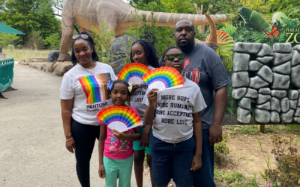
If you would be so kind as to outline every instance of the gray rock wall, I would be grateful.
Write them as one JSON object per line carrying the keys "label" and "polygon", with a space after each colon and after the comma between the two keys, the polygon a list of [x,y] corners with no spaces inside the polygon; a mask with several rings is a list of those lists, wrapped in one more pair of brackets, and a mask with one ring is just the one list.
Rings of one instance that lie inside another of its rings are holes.
{"label": "gray rock wall", "polygon": [[[258,123],[300,123],[300,49],[300,45],[295,46],[293,50],[291,44],[287,43],[277,43],[273,45],[273,50],[268,44],[246,43],[237,42],[234,47],[233,69],[232,82],[233,89],[232,96],[234,99],[238,101],[237,120],[241,123],[250,123],[253,118]],[[251,108],[254,108],[254,112],[251,112]],[[251,116],[252,113],[256,116]]]}

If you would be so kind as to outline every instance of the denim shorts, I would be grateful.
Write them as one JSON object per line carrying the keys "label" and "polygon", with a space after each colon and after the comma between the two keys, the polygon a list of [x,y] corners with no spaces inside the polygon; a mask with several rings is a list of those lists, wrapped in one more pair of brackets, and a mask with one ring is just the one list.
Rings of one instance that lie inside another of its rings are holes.
{"label": "denim shorts", "polygon": [[153,183],[157,186],[163,186],[169,183],[171,178],[173,178],[173,180],[178,186],[183,187],[191,187],[193,184],[193,173],[191,170],[192,161],[194,156],[195,146],[195,141],[193,137],[185,141],[176,144],[168,143],[162,141],[155,137],[151,134],[150,140],[152,144],[151,151],[152,155],[152,177]]}

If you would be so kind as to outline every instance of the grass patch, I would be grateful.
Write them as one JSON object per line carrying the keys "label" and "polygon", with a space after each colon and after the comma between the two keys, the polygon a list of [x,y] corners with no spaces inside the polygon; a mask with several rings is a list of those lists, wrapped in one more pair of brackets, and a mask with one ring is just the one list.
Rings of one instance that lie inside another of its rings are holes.
{"label": "grass patch", "polygon": [[[6,49],[2,49],[2,53],[7,55],[5,59],[9,58],[14,58],[15,61],[19,61],[23,60],[28,61],[28,59],[32,57],[36,57],[35,51],[31,49],[18,49],[12,50]],[[38,50],[37,57],[40,58],[47,58],[49,53],[52,50]],[[0,60],[4,59],[0,57]]]}
{"label": "grass patch", "polygon": [[259,187],[259,186],[256,180],[256,175],[255,177],[250,179],[246,177],[241,173],[235,170],[233,171],[224,172],[220,170],[215,167],[214,171],[214,175],[215,181],[221,183],[220,186],[225,186],[244,187]]}

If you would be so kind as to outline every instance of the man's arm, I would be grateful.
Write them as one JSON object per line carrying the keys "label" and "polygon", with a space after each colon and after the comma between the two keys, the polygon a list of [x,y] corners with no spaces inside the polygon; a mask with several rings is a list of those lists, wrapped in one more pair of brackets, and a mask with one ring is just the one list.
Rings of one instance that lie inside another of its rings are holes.
{"label": "man's arm", "polygon": [[191,170],[195,171],[199,169],[202,165],[201,157],[202,153],[202,124],[201,119],[200,112],[193,114],[193,126],[195,142],[196,148],[194,157],[192,163]]}
{"label": "man's arm", "polygon": [[214,110],[213,121],[209,130],[209,139],[210,145],[212,145],[221,141],[222,141],[222,122],[226,108],[227,102],[227,87],[225,86],[215,91],[215,97]]}

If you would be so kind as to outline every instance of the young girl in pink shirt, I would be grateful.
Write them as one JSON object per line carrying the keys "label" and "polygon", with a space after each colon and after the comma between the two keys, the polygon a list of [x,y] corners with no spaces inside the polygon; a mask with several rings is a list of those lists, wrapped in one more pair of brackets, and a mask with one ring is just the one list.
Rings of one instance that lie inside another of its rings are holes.
{"label": "young girl in pink shirt", "polygon": [[[117,130],[111,129],[105,124],[100,120],[99,121],[101,125],[100,129],[99,148],[99,174],[100,178],[105,178],[105,187],[117,187],[117,178],[119,178],[119,187],[130,187],[130,182],[132,170],[133,160],[133,141],[140,140],[141,136],[141,128],[137,127],[129,130],[125,132],[118,132]],[[130,95],[129,84],[125,81],[121,80],[117,80],[112,83],[108,83],[108,92],[112,100],[113,105],[120,106],[126,106],[125,103],[128,99]],[[137,113],[135,109],[131,107],[128,107],[133,110]]]}

